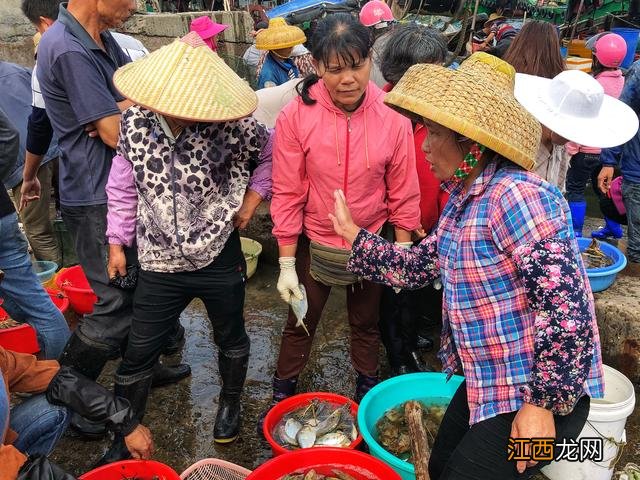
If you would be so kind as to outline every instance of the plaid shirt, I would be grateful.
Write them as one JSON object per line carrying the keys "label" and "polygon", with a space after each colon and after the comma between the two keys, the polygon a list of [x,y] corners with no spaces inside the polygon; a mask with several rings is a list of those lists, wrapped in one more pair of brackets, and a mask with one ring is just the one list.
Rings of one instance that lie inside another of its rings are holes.
{"label": "plaid shirt", "polygon": [[438,224],[437,237],[433,235],[411,250],[404,252],[363,231],[355,238],[349,270],[369,279],[407,288],[416,288],[432,281],[440,274],[444,290],[443,321],[440,356],[444,371],[452,374],[462,366],[466,379],[471,425],[500,414],[518,410],[524,401],[547,408],[558,414],[567,414],[584,393],[601,398],[604,388],[599,339],[591,291],[572,230],[568,206],[557,189],[536,176],[510,164],[500,165],[494,161],[488,164],[466,194],[461,183],[447,185],[450,197]]}

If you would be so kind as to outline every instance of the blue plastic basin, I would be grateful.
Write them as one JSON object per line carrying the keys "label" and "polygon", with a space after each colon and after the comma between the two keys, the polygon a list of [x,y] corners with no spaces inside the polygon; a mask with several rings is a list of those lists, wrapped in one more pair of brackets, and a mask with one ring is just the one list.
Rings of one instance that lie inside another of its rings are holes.
{"label": "blue plastic basin", "polygon": [[357,420],[360,432],[368,446],[371,455],[382,460],[390,466],[400,475],[403,480],[415,480],[415,471],[413,465],[396,457],[384,449],[375,439],[376,432],[375,425],[387,410],[396,407],[409,400],[419,400],[427,404],[444,399],[451,399],[463,380],[462,376],[453,376],[447,383],[446,374],[429,372],[402,375],[391,378],[377,385],[366,394],[359,406]]}
{"label": "blue plastic basin", "polygon": [[53,277],[59,266],[55,262],[47,261],[34,261],[33,264],[33,268],[39,279],[41,283],[45,283]]}
{"label": "blue plastic basin", "polygon": [[[614,246],[605,242],[599,242],[600,247],[605,254],[613,259],[614,263],[608,267],[598,268],[587,268],[586,270],[591,288],[593,292],[598,292],[608,289],[613,283],[618,273],[626,267],[627,260],[624,254]],[[591,238],[580,237],[576,239],[581,252],[588,247],[592,240]]]}

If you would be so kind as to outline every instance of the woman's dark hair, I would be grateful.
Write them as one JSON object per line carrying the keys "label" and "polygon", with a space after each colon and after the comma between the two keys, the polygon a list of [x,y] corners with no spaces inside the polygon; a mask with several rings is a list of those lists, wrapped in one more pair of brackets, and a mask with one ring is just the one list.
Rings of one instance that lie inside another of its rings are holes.
{"label": "woman's dark hair", "polygon": [[[318,23],[311,39],[310,50],[312,57],[319,63],[327,65],[333,55],[337,56],[341,64],[349,66],[355,66],[362,60],[369,56],[372,45],[371,37],[368,29],[352,16],[346,13],[337,13],[328,15]],[[309,88],[319,80],[318,74],[311,74],[298,84],[297,91],[306,105],[313,105],[317,101],[309,96]]]}
{"label": "woman's dark hair", "polygon": [[446,40],[442,34],[435,29],[412,22],[397,27],[391,33],[384,49],[380,66],[381,73],[387,82],[395,85],[409,68],[413,65],[423,63],[441,64],[445,62],[448,53]]}
{"label": "woman's dark hair", "polygon": [[541,21],[527,21],[515,38],[502,58],[513,66],[516,72],[548,78],[553,78],[565,69],[565,63],[560,51],[560,44],[558,34],[554,25],[550,23]]}

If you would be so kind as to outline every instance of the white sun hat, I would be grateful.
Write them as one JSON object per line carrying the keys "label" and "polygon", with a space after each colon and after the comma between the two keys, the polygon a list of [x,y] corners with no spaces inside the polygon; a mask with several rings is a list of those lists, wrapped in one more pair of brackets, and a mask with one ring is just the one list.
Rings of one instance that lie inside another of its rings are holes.
{"label": "white sun hat", "polygon": [[618,146],[628,141],[637,133],[639,124],[638,117],[630,107],[618,100],[605,94],[603,88],[597,80],[582,71],[570,70],[559,73],[553,80],[524,74],[516,74],[514,96],[537,120],[552,131],[568,140],[588,147],[607,148]]}

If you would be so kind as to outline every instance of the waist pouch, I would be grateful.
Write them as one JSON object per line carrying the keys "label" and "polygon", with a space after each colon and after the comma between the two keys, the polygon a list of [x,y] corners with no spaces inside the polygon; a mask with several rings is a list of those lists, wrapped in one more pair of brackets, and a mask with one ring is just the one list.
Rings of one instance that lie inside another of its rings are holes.
{"label": "waist pouch", "polygon": [[361,278],[346,270],[348,260],[351,254],[351,250],[335,248],[321,245],[311,240],[309,248],[310,254],[310,274],[313,279],[327,286],[340,286],[351,285],[360,282]]}

